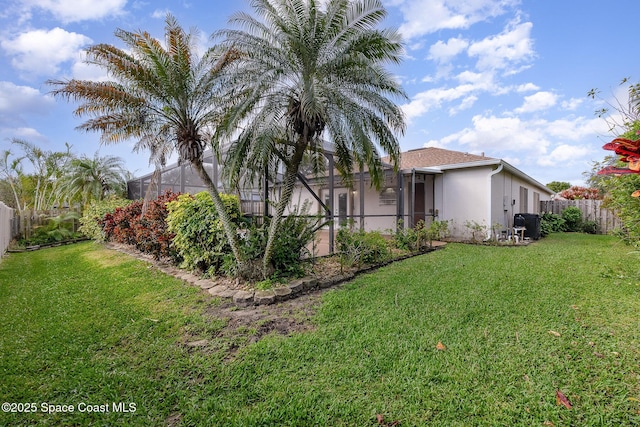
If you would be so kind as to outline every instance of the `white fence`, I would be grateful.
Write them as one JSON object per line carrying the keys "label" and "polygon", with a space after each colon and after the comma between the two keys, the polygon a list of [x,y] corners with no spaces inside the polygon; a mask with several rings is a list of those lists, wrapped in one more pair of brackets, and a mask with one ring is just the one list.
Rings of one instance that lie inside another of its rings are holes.
{"label": "white fence", "polygon": [[11,241],[14,236],[14,218],[15,214],[14,209],[7,207],[4,203],[0,202],[0,256],[4,255]]}
{"label": "white fence", "polygon": [[541,212],[549,212],[560,215],[567,207],[572,206],[578,207],[582,213],[584,221],[595,221],[598,226],[598,234],[607,234],[618,228],[622,228],[622,222],[613,211],[602,207],[602,200],[583,199],[585,200],[565,200],[541,201],[540,206]]}

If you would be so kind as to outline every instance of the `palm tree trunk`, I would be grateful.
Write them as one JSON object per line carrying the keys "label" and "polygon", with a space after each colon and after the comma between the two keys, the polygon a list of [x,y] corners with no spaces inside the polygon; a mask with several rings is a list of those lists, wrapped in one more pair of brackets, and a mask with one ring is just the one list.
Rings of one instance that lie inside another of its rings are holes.
{"label": "palm tree trunk", "polygon": [[244,258],[241,253],[237,238],[237,230],[228,215],[222,200],[216,186],[211,179],[204,167],[201,159],[197,158],[191,161],[191,163],[202,180],[211,196],[219,217],[222,223],[229,244],[237,264],[238,264],[238,270],[242,276],[244,262]]}
{"label": "palm tree trunk", "polygon": [[277,205],[275,214],[271,220],[265,252],[263,260],[263,275],[265,279],[267,278],[275,243],[275,238],[279,230],[283,217],[285,209],[290,203],[297,178],[297,173],[305,152],[307,145],[303,138],[297,145],[291,161],[287,166],[285,173],[283,185],[283,191]]}

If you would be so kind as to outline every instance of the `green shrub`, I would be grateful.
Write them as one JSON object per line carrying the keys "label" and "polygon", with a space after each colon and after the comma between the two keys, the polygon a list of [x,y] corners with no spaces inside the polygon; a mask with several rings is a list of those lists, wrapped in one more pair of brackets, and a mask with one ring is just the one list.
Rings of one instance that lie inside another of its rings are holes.
{"label": "green shrub", "polygon": [[434,240],[441,240],[447,237],[449,233],[449,221],[441,221],[433,220],[427,229],[427,236],[429,240],[429,245]]}
{"label": "green shrub", "polygon": [[391,254],[387,240],[377,231],[373,231],[367,232],[362,230],[354,231],[347,227],[342,227],[338,230],[336,241],[340,255],[341,265],[346,266],[360,266],[364,264],[369,264],[378,263],[389,259]]}
{"label": "green shrub", "polygon": [[[307,201],[300,207],[296,207],[281,223],[280,231],[276,237],[273,250],[272,263],[275,277],[298,276],[304,274],[303,261],[307,255],[311,255],[308,246],[313,240],[322,217],[308,215],[311,205]],[[246,232],[242,240],[243,244],[243,253],[247,260],[262,260],[266,246],[268,229],[268,222],[260,228],[252,224]]]}
{"label": "green shrub", "polygon": [[448,233],[448,221],[432,221],[428,227],[425,226],[425,222],[421,219],[414,228],[402,228],[402,220],[399,220],[397,229],[391,242],[397,249],[409,251],[420,251],[431,246],[432,240],[440,240],[446,237]]}
{"label": "green shrub", "polygon": [[79,220],[80,224],[79,230],[84,236],[97,241],[104,241],[106,237],[103,230],[102,221],[107,213],[113,214],[116,208],[126,206],[132,203],[133,201],[113,196],[103,200],[93,200],[84,211],[82,216]]}
{"label": "green shrub", "polygon": [[589,220],[590,221],[584,221],[581,228],[584,233],[593,234],[597,234],[598,230],[598,226],[597,222]]}
{"label": "green shrub", "polygon": [[488,228],[485,224],[481,224],[474,220],[470,221],[466,220],[464,224],[466,228],[470,230],[472,234],[472,239],[470,240],[474,243],[478,243],[481,242],[485,239],[488,234]]}
{"label": "green shrub", "polygon": [[559,215],[548,212],[544,212],[541,217],[541,236],[544,237],[552,233],[557,232],[561,232],[566,231],[566,221]]}
{"label": "green shrub", "polygon": [[[403,224],[403,220],[398,220],[398,226],[393,234],[393,238],[391,242],[395,248],[402,250],[410,251],[414,251],[416,247],[417,241],[416,231],[414,228],[404,227]],[[388,230],[391,232],[393,230]]]}
{"label": "green shrub", "polygon": [[28,239],[24,239],[20,242],[21,246],[42,245],[70,240],[81,236],[81,234],[74,231],[74,224],[81,216],[76,212],[67,212],[54,217],[50,217],[46,225],[35,228],[32,236]]}
{"label": "green shrub", "polygon": [[[167,230],[175,234],[172,244],[177,253],[183,260],[182,267],[190,269],[195,269],[212,274],[219,272],[224,264],[227,271],[231,270],[228,259],[224,257],[231,252],[223,227],[209,193],[205,191],[194,195],[187,194],[178,196],[177,200],[167,203]],[[241,217],[239,200],[237,196],[220,194],[229,215],[236,225],[240,224]]]}
{"label": "green shrub", "polygon": [[562,213],[562,217],[566,223],[566,230],[572,232],[581,231],[582,216],[582,212],[578,207],[574,206],[570,206],[565,208]]}

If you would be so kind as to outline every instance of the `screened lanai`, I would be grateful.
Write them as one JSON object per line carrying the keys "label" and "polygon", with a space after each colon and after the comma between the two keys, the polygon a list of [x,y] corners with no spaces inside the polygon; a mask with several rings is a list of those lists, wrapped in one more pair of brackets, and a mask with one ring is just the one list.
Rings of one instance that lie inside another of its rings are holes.
{"label": "screened lanai", "polygon": [[[435,172],[422,171],[417,175],[415,170],[394,172],[390,164],[384,167],[384,182],[380,191],[371,187],[371,180],[366,170],[356,172],[353,176],[351,186],[346,186],[335,170],[333,155],[326,149],[327,167],[325,176],[308,177],[302,173],[298,173],[298,184],[292,199],[292,205],[297,205],[307,201],[312,205],[309,214],[324,216],[328,221],[323,233],[326,238],[329,253],[333,252],[335,231],[336,227],[350,223],[357,228],[365,230],[394,231],[399,224],[413,227],[420,218],[428,223],[435,216],[433,185]],[[176,193],[196,193],[207,190],[193,168],[187,163],[174,163],[159,171],[155,185],[153,181],[154,172],[128,182],[128,198],[133,199],[143,199],[149,190],[149,197],[157,197],[169,190]],[[278,200],[280,193],[280,182],[262,182],[261,188],[247,188],[230,191],[221,180],[221,168],[213,154],[208,150],[203,157],[203,164],[220,192],[231,192],[240,196],[241,210],[245,215],[261,218],[265,215],[269,215],[269,201]]]}

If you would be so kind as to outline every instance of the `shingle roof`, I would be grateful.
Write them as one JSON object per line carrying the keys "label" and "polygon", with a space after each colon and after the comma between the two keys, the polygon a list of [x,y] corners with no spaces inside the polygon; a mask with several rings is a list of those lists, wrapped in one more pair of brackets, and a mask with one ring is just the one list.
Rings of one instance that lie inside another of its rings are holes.
{"label": "shingle roof", "polygon": [[[486,160],[494,160],[494,158],[484,156],[432,147],[417,149],[401,153],[400,169],[408,169],[424,167],[428,167],[457,164]],[[382,162],[389,162],[389,157],[383,157]]]}

